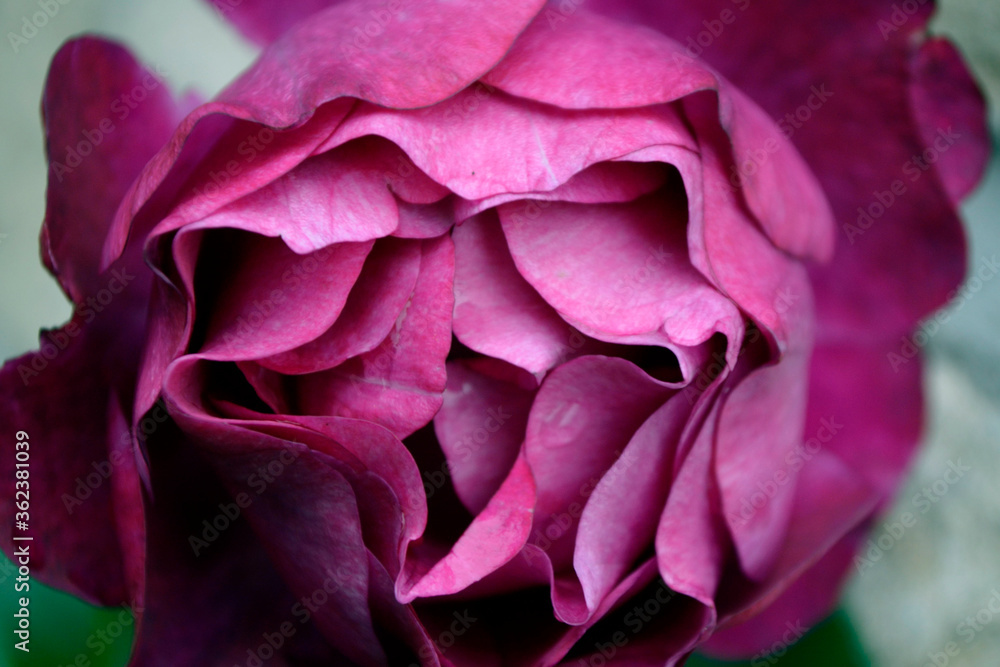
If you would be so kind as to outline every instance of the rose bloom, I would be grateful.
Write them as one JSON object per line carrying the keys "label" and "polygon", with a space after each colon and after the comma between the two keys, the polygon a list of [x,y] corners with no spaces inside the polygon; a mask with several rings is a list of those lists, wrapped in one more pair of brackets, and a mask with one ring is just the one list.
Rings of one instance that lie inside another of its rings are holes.
{"label": "rose bloom", "polygon": [[[677,665],[697,647],[722,656],[752,655],[827,614],[873,519],[891,500],[921,432],[920,361],[910,334],[960,283],[966,262],[956,204],[975,185],[986,159],[983,101],[952,45],[926,35],[931,3],[763,1],[534,1],[216,2],[218,9],[264,49],[256,63],[210,103],[176,98],[122,47],[93,37],[70,41],[53,60],[42,103],[50,175],[41,255],[76,308],[65,328],[42,333],[40,351],[8,362],[0,377],[0,414],[6,434],[23,429],[30,444],[32,566],[40,579],[96,603],[131,606],[137,617],[132,665]],[[5,434],[1,459],[3,539],[10,554],[15,521],[14,443]]]}

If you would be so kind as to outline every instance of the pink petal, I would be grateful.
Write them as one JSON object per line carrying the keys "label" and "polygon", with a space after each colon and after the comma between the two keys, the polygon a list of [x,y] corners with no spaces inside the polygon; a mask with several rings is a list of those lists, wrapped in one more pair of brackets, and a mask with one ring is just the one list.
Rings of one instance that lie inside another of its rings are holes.
{"label": "pink petal", "polygon": [[[597,356],[580,357],[558,367],[547,376],[537,396],[529,418],[525,446],[526,457],[538,489],[531,543],[545,551],[557,574],[570,567],[581,515],[600,479],[619,458],[637,430],[673,391],[626,360]],[[589,615],[579,583],[571,572],[553,582],[553,601],[557,617],[564,622],[575,624],[584,622]]]}
{"label": "pink petal", "polygon": [[[423,173],[469,201],[513,193],[547,192],[567,183],[578,173],[595,164],[614,159],[652,145],[667,145],[694,148],[695,144],[681,115],[671,106],[575,112],[516,98],[481,83],[431,107],[415,111],[400,111],[363,103],[326,143],[332,147],[372,133],[386,138],[402,148]],[[441,159],[442,151],[447,151],[448,159]]]}
{"label": "pink petal", "polygon": [[351,357],[373,350],[388,336],[398,317],[403,312],[416,284],[421,264],[421,250],[418,242],[383,239],[378,241],[366,259],[360,275],[353,286],[343,308],[333,325],[317,338],[295,349],[260,360],[261,366],[286,374],[304,374],[329,369],[341,364]]}
{"label": "pink petal", "polygon": [[[552,201],[565,201],[581,203],[605,203],[626,202],[651,193],[666,184],[671,169],[664,164],[624,161],[597,162],[573,176],[565,183],[548,192],[531,193],[530,199]],[[456,216],[460,222],[483,211],[501,204],[526,198],[524,193],[503,193],[475,201],[459,200]]]}
{"label": "pink petal", "polygon": [[458,496],[471,513],[476,514],[482,511],[508,474],[520,451],[537,384],[531,375],[494,359],[480,359],[469,362],[457,361],[448,363],[448,378],[441,409],[434,418],[435,433],[447,461],[452,483]]}
{"label": "pink petal", "polygon": [[266,46],[277,39],[295,25],[341,0],[296,0],[279,2],[275,0],[207,0],[218,12],[221,16],[232,23],[247,38],[259,45]]}
{"label": "pink petal", "polygon": [[[230,260],[200,265],[200,272],[210,272],[202,279],[208,284],[195,307],[208,328],[202,352],[207,358],[222,360],[254,359],[293,349],[317,338],[333,324],[342,310],[373,242],[335,244],[306,256],[297,255],[278,240],[240,232],[230,232],[223,236],[210,237],[214,242],[205,244],[201,252],[224,258],[228,255]],[[210,289],[218,290],[217,294],[211,295]]]}
{"label": "pink petal", "polygon": [[70,298],[79,304],[106,286],[107,278],[101,279],[101,248],[120,200],[143,166],[168,139],[176,121],[177,112],[168,90],[156,75],[142,67],[122,46],[96,38],[82,38],[66,43],[55,56],[49,71],[42,103],[49,170],[46,217],[42,232],[42,258]]}
{"label": "pink petal", "polygon": [[697,433],[678,469],[658,526],[654,542],[660,574],[671,589],[694,599],[705,605],[711,611],[704,625],[704,632],[711,633],[715,624],[715,599],[732,542],[722,519],[718,488],[713,469],[714,441],[719,409],[715,403]]}
{"label": "pink petal", "polygon": [[[582,10],[553,30],[543,16],[537,19],[516,44],[510,55],[485,78],[487,82],[514,95],[567,109],[632,108],[674,101],[700,91],[717,90],[717,117],[730,136],[736,165],[752,162],[756,168],[743,170],[742,186],[749,207],[776,245],[795,254],[827,259],[832,251],[833,224],[825,195],[793,146],[755,104],[708,68],[692,59],[678,44],[653,31],[618,23]],[[573,63],[600,60],[602,67],[577,67]]]}
{"label": "pink petal", "polygon": [[493,572],[519,554],[531,531],[535,496],[535,484],[524,457],[520,456],[514,461],[504,481],[445,556],[438,561],[425,573],[420,573],[419,561],[414,564],[397,583],[397,598],[406,603],[420,597],[435,597],[459,592]]}
{"label": "pink petal", "polygon": [[453,307],[454,250],[451,239],[445,236],[421,242],[422,252],[420,274],[408,306],[399,316],[393,329],[380,346],[331,370],[299,377],[296,381],[300,411],[306,414],[343,416],[369,420],[384,426],[402,438],[428,423],[440,407],[446,379],[444,362],[451,345],[451,314]]}
{"label": "pink petal", "polygon": [[991,140],[986,122],[985,99],[957,49],[946,39],[934,38],[926,41],[912,58],[913,75],[910,89],[914,113],[926,146],[933,149],[938,155],[935,169],[952,199],[957,204],[972,191],[984,173],[989,161]]}
{"label": "pink petal", "polygon": [[520,275],[511,257],[500,225],[494,215],[481,215],[466,221],[454,230],[452,236],[455,243],[455,296],[454,331],[457,338],[471,348],[483,354],[507,361],[534,373],[542,372],[552,367],[584,342],[583,336],[564,321]]}
{"label": "pink petal", "polygon": [[[196,228],[233,228],[282,239],[296,253],[303,254],[337,243],[366,241],[390,235],[399,224],[394,198],[381,174],[382,167],[377,159],[382,142],[361,140],[309,159],[271,183],[220,209],[192,226]],[[164,233],[170,226],[158,226],[156,233]]]}
{"label": "pink petal", "polygon": [[638,430],[620,456],[601,479],[588,501],[581,517],[573,560],[589,608],[593,613],[604,599],[629,571],[635,561],[654,539],[657,526],[671,486],[675,451],[691,411],[689,402],[678,395],[661,406]]}
{"label": "pink petal", "polygon": [[[126,196],[105,249],[105,262],[117,255],[127,238],[132,218],[166,180],[187,142],[191,151],[203,151],[230,129],[226,142],[232,147],[216,153],[217,166],[224,169],[235,160],[243,194],[271,181],[305,158],[350,109],[350,102],[330,106],[322,122],[312,126],[306,137],[295,131],[280,151],[257,151],[255,160],[239,162],[237,148],[266,129],[225,120],[226,116],[276,128],[302,125],[326,103],[339,98],[357,97],[385,107],[414,108],[427,106],[448,98],[475,81],[503,56],[517,36],[541,8],[542,0],[523,0],[513,5],[492,1],[474,6],[437,0],[418,4],[401,12],[362,50],[353,47],[354,29],[371,21],[372,2],[346,2],[330,7],[291,29],[264,51],[258,61],[215,100],[193,111],[178,128],[169,144],[153,158]],[[195,131],[201,120],[218,113],[224,120],[205,123],[203,130]],[[206,185],[208,172],[196,181]]]}
{"label": "pink petal", "polygon": [[588,205],[553,203],[534,221],[525,218],[517,206],[510,204],[500,207],[500,218],[518,271],[566,320],[589,335],[613,342],[637,342],[662,345],[675,350],[705,343],[715,332],[723,332],[731,342],[741,339],[742,319],[732,302],[712,288],[688,262],[685,235],[685,203],[683,193],[670,189],[626,204]]}
{"label": "pink petal", "polygon": [[431,238],[443,235],[451,229],[455,222],[452,202],[448,199],[432,204],[413,204],[400,200],[396,200],[399,211],[399,224],[393,235],[403,238]]}

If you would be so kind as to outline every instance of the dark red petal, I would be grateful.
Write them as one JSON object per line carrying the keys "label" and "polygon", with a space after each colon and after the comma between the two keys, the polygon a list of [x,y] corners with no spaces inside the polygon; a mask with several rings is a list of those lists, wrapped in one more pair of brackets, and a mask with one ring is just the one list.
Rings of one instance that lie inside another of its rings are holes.
{"label": "dark red petal", "polygon": [[136,61],[122,46],[100,39],[82,38],[65,44],[52,60],[42,104],[49,169],[46,218],[42,231],[43,259],[69,297],[78,304],[104,287],[100,280],[102,247],[120,201],[147,161],[165,144],[179,118],[169,91],[159,78]]}

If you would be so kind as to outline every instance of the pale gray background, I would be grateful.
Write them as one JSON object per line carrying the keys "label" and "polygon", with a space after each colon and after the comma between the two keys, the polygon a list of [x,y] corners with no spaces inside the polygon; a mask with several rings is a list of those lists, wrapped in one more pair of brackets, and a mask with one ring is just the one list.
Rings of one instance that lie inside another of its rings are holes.
{"label": "pale gray background", "polygon": [[[929,344],[928,391],[930,408],[927,446],[913,470],[912,480],[886,522],[911,508],[912,494],[941,476],[950,460],[973,465],[973,469],[906,533],[881,561],[849,584],[845,603],[877,665],[908,667],[925,664],[929,652],[941,651],[950,640],[959,644],[961,652],[951,665],[996,667],[1000,653],[1000,614],[968,643],[956,631],[959,622],[983,608],[995,587],[1000,590],[1000,428],[1000,279],[993,279],[957,312]],[[10,357],[36,347],[38,328],[62,325],[70,313],[69,306],[39,262],[37,237],[44,206],[45,169],[38,106],[48,62],[63,40],[82,32],[96,32],[125,42],[147,64],[161,66],[174,90],[196,89],[209,97],[252,61],[255,52],[199,0],[71,0],[15,55],[6,34],[20,29],[22,18],[39,10],[35,0],[6,0],[0,12],[0,221],[0,358]],[[1000,125],[1000,1],[944,0],[937,27],[954,38],[991,94],[994,133]],[[1000,161],[995,161],[989,177],[965,208],[971,229],[971,264],[1000,251]]]}

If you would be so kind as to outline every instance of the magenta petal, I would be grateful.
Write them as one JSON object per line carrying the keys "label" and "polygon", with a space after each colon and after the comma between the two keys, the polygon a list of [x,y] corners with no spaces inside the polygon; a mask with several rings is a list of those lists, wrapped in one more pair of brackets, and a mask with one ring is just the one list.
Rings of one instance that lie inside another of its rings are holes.
{"label": "magenta petal", "polygon": [[397,204],[399,211],[399,225],[392,235],[403,238],[431,238],[443,235],[451,229],[455,222],[452,202],[448,199],[430,204],[412,204],[397,198]]}
{"label": "magenta petal", "polygon": [[471,513],[476,514],[483,510],[508,474],[521,449],[529,411],[535,394],[536,381],[530,374],[492,359],[482,359],[471,362],[457,361],[448,363],[448,378],[441,409],[434,418],[435,433],[448,463],[452,483],[459,498]]}
{"label": "magenta petal", "polygon": [[416,568],[411,568],[397,584],[397,596],[401,601],[408,602],[418,597],[431,597],[456,593],[495,571],[518,555],[528,538],[532,525],[535,496],[535,483],[524,456],[516,459],[504,481],[452,547],[447,555],[431,567],[427,573],[418,576]]}
{"label": "magenta petal", "polygon": [[225,227],[239,229],[271,237],[281,237],[293,251],[303,254],[337,243],[367,241],[389,235],[396,229],[398,222],[395,200],[382,176],[372,142],[358,141],[307,160],[270,184],[228,205],[192,226],[201,229]]}
{"label": "magenta petal", "polygon": [[378,347],[328,371],[302,376],[296,380],[300,411],[306,414],[343,416],[369,420],[384,426],[401,438],[428,424],[441,405],[441,396],[446,384],[445,361],[451,342],[451,317],[453,306],[454,246],[449,236],[421,241],[422,255],[420,273],[409,304],[399,316],[392,331]]}
{"label": "magenta petal", "polygon": [[[207,667],[244,662],[263,642],[263,633],[279,631],[282,623],[292,623],[293,634],[270,662],[285,667],[303,659],[343,665],[345,657],[327,644],[310,618],[293,612],[302,602],[286,585],[242,515],[235,520],[206,547],[192,540],[206,535],[204,522],[223,515],[219,505],[238,507],[189,441],[171,424],[155,434],[150,445],[153,485],[145,510],[149,521],[145,587],[141,598],[135,600],[136,636],[131,664],[154,666],[183,665]],[[191,605],[191,590],[199,591],[197,604]],[[185,479],[187,484],[176,484],[177,479]]]}
{"label": "magenta petal", "polygon": [[[742,187],[749,206],[776,245],[794,254],[828,259],[832,252],[833,222],[825,194],[790,141],[753,101],[705,66],[691,58],[681,46],[655,32],[617,23],[582,10],[554,30],[544,16],[535,21],[504,61],[488,75],[487,82],[515,95],[568,109],[632,108],[674,101],[701,90],[715,90],[719,94],[712,113],[729,134],[736,163],[741,167]],[[571,63],[599,59],[602,67],[577,67]],[[754,165],[753,170],[742,168],[747,161]]]}
{"label": "magenta petal", "polygon": [[703,191],[702,211],[693,217],[687,234],[692,264],[721,291],[732,299],[753,318],[755,323],[773,336],[779,351],[786,348],[797,322],[791,320],[789,313],[798,312],[803,303],[811,299],[810,287],[799,265],[779,250],[757,229],[741,204],[737,194],[724,177],[724,164],[722,154],[723,134],[705,114],[705,109],[692,104],[694,114],[701,122],[699,138],[701,142]]}
{"label": "magenta petal", "polygon": [[[297,595],[311,595],[328,581],[330,600],[314,616],[315,622],[337,648],[362,665],[387,665],[371,618],[368,601],[368,553],[362,538],[359,512],[354,490],[345,478],[319,454],[271,438],[238,433],[242,429],[230,428],[227,437],[227,451],[209,456],[233,495],[253,492],[246,480],[254,480],[254,473],[276,461],[284,463],[283,470],[267,494],[260,494],[246,511],[246,516],[268,550],[277,568]],[[293,459],[294,463],[285,463],[282,454]],[[238,443],[242,452],[231,448]]]}
{"label": "magenta petal", "polygon": [[239,29],[244,36],[261,46],[266,46],[277,39],[297,23],[330,6],[339,2],[339,0],[207,0],[221,15]]}
{"label": "magenta petal", "polygon": [[721,515],[719,493],[713,468],[716,409],[709,413],[677,472],[657,529],[655,546],[660,574],[671,589],[693,598],[710,608],[712,614],[705,626],[705,632],[710,633],[714,625],[715,598],[726,562],[726,555],[732,546]]}
{"label": "magenta petal", "polygon": [[[102,369],[104,349],[97,348],[92,334],[81,340],[72,340],[63,329],[51,333],[55,336],[72,342],[72,346],[50,361],[37,352],[9,361],[0,373],[0,420],[11,433],[5,440],[0,468],[4,475],[0,500],[4,549],[9,558],[21,543],[12,541],[13,536],[31,536],[32,574],[43,581],[98,604],[120,604],[128,598],[122,549],[117,536],[112,476],[132,474],[120,465],[131,455],[116,447],[115,464],[111,460],[112,445],[121,437],[130,448],[132,438],[109,421],[115,398]],[[30,531],[15,530],[15,451],[27,451],[30,458]],[[28,448],[15,447],[15,430],[27,433]],[[18,370],[33,368],[44,368],[37,377],[28,377]],[[57,348],[43,336],[43,346],[48,350]]]}
{"label": "magenta petal", "polygon": [[958,51],[949,41],[942,39],[928,39],[913,57],[911,91],[914,114],[921,130],[925,144],[939,154],[936,164],[936,170],[953,201],[957,204],[970,193],[984,173],[989,160],[990,140],[986,119],[985,99]]}
{"label": "magenta petal", "polygon": [[[220,114],[201,114],[197,109],[183,121],[168,145],[156,155],[126,194],[117,212],[104,249],[105,262],[115,257],[132,232],[133,221],[145,205],[155,210],[153,237],[170,232],[203,219],[220,209],[271,184],[308,159],[352,108],[354,102],[344,99],[324,106],[300,126],[288,131],[276,131],[253,122]],[[307,242],[307,237],[288,232],[298,242]]]}
{"label": "magenta petal", "polygon": [[[826,439],[823,445],[850,466],[856,475],[880,493],[886,503],[896,493],[919,441],[924,418],[921,376],[922,364],[909,338],[901,338],[879,345],[817,344],[811,361],[807,437]],[[857,380],[860,376],[866,379],[861,384]]]}
{"label": "magenta petal", "polygon": [[673,477],[673,464],[677,446],[692,408],[687,400],[678,395],[658,409],[642,426],[595,488],[581,516],[574,556],[574,568],[579,577],[589,609],[593,611],[619,582],[654,537]]}
{"label": "magenta petal", "polygon": [[[256,63],[213,101],[196,109],[182,123],[167,146],[151,160],[125,197],[104,251],[105,262],[116,256],[124,245],[132,218],[166,181],[190,135],[201,134],[193,145],[211,144],[220,122],[210,117],[241,119],[278,129],[305,124],[314,114],[328,116],[303,139],[295,131],[277,156],[286,160],[275,160],[270,149],[259,151],[248,141],[262,140],[269,129],[229,121],[231,149],[252,152],[256,158],[235,163],[239,178],[229,180],[230,186],[242,188],[241,194],[249,193],[300,163],[351,109],[349,98],[354,97],[392,108],[416,108],[432,105],[459,92],[481,76],[500,59],[542,6],[542,0],[520,0],[513,4],[491,0],[474,6],[434,0],[405,8],[362,50],[354,47],[355,28],[372,20],[370,12],[379,9],[377,3],[358,1],[342,3],[322,11],[294,27],[266,49]],[[235,154],[229,149],[217,153],[216,169],[226,173]],[[345,103],[329,105],[326,112],[319,107],[341,97]],[[205,169],[199,181],[207,185],[211,171]],[[428,33],[437,36],[432,40],[424,38]]]}
{"label": "magenta petal", "polygon": [[460,200],[457,207],[457,220],[463,221],[479,213],[504,203],[527,198],[548,201],[564,201],[582,203],[605,203],[626,202],[651,193],[665,185],[668,179],[669,167],[664,163],[621,161],[598,162],[576,174],[567,181],[551,191],[531,193],[529,198],[523,193],[504,193],[474,201]]}
{"label": "magenta petal", "polygon": [[[928,313],[941,306],[964,274],[964,242],[951,197],[942,183],[953,183],[953,177],[935,178],[910,161],[926,149],[926,137],[948,127],[920,128],[913,123],[947,119],[959,131],[968,126],[969,138],[981,135],[984,120],[974,106],[944,104],[937,93],[914,93],[913,85],[940,79],[919,66],[914,80],[914,62],[940,60],[943,71],[953,70],[955,93],[970,100],[966,74],[959,74],[935,45],[923,56],[916,57],[926,40],[926,22],[933,8],[929,3],[897,30],[881,31],[877,23],[892,14],[892,2],[813,3],[806,7],[788,0],[750,4],[738,15],[741,29],[730,31],[701,54],[774,118],[785,119],[791,113],[795,122],[793,140],[828,195],[838,224],[836,256],[829,267],[812,271],[821,330],[834,341],[902,334]],[[685,42],[732,4],[729,0],[707,0],[698,3],[674,1],[662,2],[599,2],[613,15],[627,14]],[[876,220],[867,209],[879,213],[877,193],[887,193],[896,179],[907,189]],[[826,97],[812,122],[801,122],[793,117],[799,106],[821,100],[813,86]],[[794,14],[803,29],[776,34],[772,27]],[[817,37],[834,25],[844,27],[836,39],[823,40],[827,47],[816,49]],[[938,163],[939,169],[955,163],[950,158]],[[928,109],[927,98],[936,99]]]}
{"label": "magenta petal", "polygon": [[705,342],[716,332],[724,332],[731,341],[738,341],[742,333],[742,318],[732,302],[712,287],[688,262],[685,236],[686,206],[682,193],[666,190],[631,203],[605,205],[550,204],[536,220],[525,219],[520,206],[510,204],[500,207],[501,222],[518,270],[563,317],[589,335],[612,342],[642,336],[645,343],[672,346],[694,346]]}
{"label": "magenta petal", "polygon": [[384,239],[376,243],[334,324],[322,335],[300,347],[258,361],[262,366],[286,374],[304,374],[329,369],[342,363],[351,357],[373,350],[387,337],[414,290],[421,264],[421,251],[419,242]]}
{"label": "magenta petal", "polygon": [[876,506],[879,495],[833,454],[822,449],[816,452],[805,451],[795,464],[800,467],[793,510],[782,556],[770,577],[760,585],[750,588],[752,604],[743,606],[736,615],[727,614],[726,623],[728,627],[713,638],[709,645],[712,651],[731,656],[745,655],[771,645],[786,631],[785,622],[797,620],[809,626],[827,614],[835,603],[848,566],[865,531],[863,522]]}
{"label": "magenta petal", "polygon": [[202,270],[213,271],[211,278],[221,282],[219,294],[207,303],[196,303],[197,311],[210,322],[202,350],[206,358],[221,360],[254,359],[293,349],[318,337],[332,325],[342,310],[373,242],[337,244],[305,256],[297,255],[276,239],[234,232],[208,246],[221,255],[232,253],[234,266],[222,263],[223,268],[202,265]]}
{"label": "magenta petal", "polygon": [[[694,149],[696,145],[678,109],[668,105],[630,109],[575,112],[512,97],[506,93],[480,84],[426,109],[402,112],[362,103],[326,143],[333,146],[371,134],[383,136],[402,148],[423,173],[469,201],[513,193],[547,192],[563,185],[589,166],[620,157],[652,145],[666,145]],[[441,159],[441,151],[447,151],[448,159]]]}
{"label": "magenta petal", "polygon": [[466,345],[480,353],[504,360],[534,373],[542,372],[552,367],[572,349],[571,344],[582,340],[582,336],[563,320],[519,274],[507,248],[506,240],[494,215],[485,214],[468,220],[454,230],[452,236],[455,243],[455,297],[454,328],[455,336]]}
{"label": "magenta petal", "polygon": [[529,418],[525,446],[526,457],[538,489],[531,543],[545,552],[557,576],[553,583],[552,597],[556,615],[565,623],[580,624],[590,616],[578,582],[570,569],[581,515],[601,477],[619,458],[636,431],[671,393],[671,389],[654,380],[632,363],[621,359],[586,355],[560,366],[547,376],[538,393]]}
{"label": "magenta petal", "polygon": [[[177,120],[173,101],[162,81],[135,61],[128,51],[119,45],[96,38],[83,38],[66,43],[52,60],[42,103],[49,167],[46,217],[42,232],[43,259],[69,297],[78,303],[108,286],[100,280],[102,245],[120,200],[145,163],[166,143]],[[132,110],[119,99],[137,87],[146,91],[146,99]]]}

